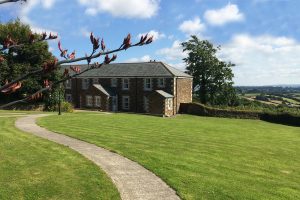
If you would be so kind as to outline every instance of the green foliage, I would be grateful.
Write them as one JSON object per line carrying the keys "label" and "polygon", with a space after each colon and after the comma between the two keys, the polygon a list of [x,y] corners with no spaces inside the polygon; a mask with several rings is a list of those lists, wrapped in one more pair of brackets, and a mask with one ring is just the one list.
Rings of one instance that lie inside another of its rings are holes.
{"label": "green foliage", "polygon": [[[48,50],[48,46],[47,42],[38,42],[30,45],[26,45],[20,48],[12,48],[6,51],[3,55],[7,61],[0,63],[0,85],[4,84],[6,80],[11,81],[26,73],[40,69],[45,61],[50,60],[55,58],[52,55]],[[40,75],[28,78],[22,82],[22,86],[20,90],[13,94],[7,95],[0,94],[1,103],[9,102],[18,99],[23,98],[35,92],[43,87],[43,82],[46,78],[50,81],[58,80],[59,76],[58,72],[54,72],[47,75]],[[6,24],[0,24],[0,43],[2,44],[6,37],[11,35],[11,38],[19,44],[29,44],[29,37],[31,33],[30,26],[22,24],[19,20],[14,21]],[[39,37],[36,33],[35,37]]]}
{"label": "green foliage", "polygon": [[38,123],[51,130],[83,140],[114,151],[136,161],[155,173],[175,189],[182,199],[188,200],[207,199],[270,199],[274,200],[289,199],[300,199],[300,128],[279,125],[258,120],[248,120],[200,117],[188,115],[182,115],[172,118],[163,118],[143,115],[125,114],[98,115],[89,113],[64,114],[61,118],[54,116],[40,119]]}
{"label": "green foliage", "polygon": [[194,89],[199,97],[201,102],[202,103],[206,104],[208,103],[214,105],[234,105],[236,100],[236,92],[233,87],[233,83],[232,79],[234,76],[232,70],[234,64],[221,61],[217,58],[216,54],[218,50],[221,50],[219,45],[216,49],[209,41],[205,40],[199,40],[194,34],[189,41],[182,43],[183,49],[188,52],[188,57],[184,59],[188,67],[186,68],[187,72],[194,77],[193,82]]}
{"label": "green foliage", "polygon": [[65,102],[62,102],[61,106],[62,112],[65,112],[70,113],[74,112],[74,108],[72,104],[68,102],[64,101]]}

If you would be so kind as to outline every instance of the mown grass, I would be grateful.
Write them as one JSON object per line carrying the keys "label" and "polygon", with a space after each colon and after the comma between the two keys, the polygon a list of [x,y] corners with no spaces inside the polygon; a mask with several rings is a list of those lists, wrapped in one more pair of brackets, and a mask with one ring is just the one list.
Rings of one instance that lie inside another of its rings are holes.
{"label": "mown grass", "polygon": [[[79,154],[67,148],[22,132],[14,128],[14,117],[7,118],[0,118],[0,200],[11,200],[60,199],[72,200],[81,199],[120,199],[119,195],[117,190],[108,177],[95,165],[90,161],[86,159]],[[0,111],[5,117],[12,113],[9,113]]]}
{"label": "mown grass", "polygon": [[53,116],[39,119],[39,124],[51,130],[90,142],[114,151],[140,163],[166,181],[170,186],[174,188],[183,199],[300,199],[300,129],[296,128],[252,120],[223,119],[219,118],[209,118],[185,115],[172,118],[164,118],[131,114],[123,114],[101,115],[85,113],[74,113],[61,116]]}

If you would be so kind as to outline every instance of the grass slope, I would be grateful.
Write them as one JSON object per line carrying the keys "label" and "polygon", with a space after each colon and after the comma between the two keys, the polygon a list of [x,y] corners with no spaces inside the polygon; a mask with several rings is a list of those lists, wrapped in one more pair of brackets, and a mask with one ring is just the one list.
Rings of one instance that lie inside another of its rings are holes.
{"label": "grass slope", "polygon": [[171,187],[175,188],[180,196],[185,199],[300,199],[300,129],[291,127],[267,123],[262,121],[212,118],[208,118],[184,115],[173,118],[163,118],[130,114],[123,114],[101,115],[85,113],[76,113],[72,114],[66,114],[60,117],[54,116],[40,119],[39,124],[51,130],[90,142],[114,151],[140,163],[155,173],[167,182]]}
{"label": "grass slope", "polygon": [[[108,177],[104,173],[100,171],[98,167],[77,153],[67,148],[39,138],[21,132],[14,128],[14,122],[15,118],[0,118],[0,200],[12,199],[16,200],[21,199],[35,200],[36,199],[64,199],[68,200],[85,199],[120,199],[118,192]],[[6,117],[10,113],[5,113]]]}

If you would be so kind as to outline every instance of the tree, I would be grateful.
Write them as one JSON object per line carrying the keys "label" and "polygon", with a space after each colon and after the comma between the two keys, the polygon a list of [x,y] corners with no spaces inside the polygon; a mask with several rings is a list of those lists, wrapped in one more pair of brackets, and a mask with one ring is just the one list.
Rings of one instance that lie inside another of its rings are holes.
{"label": "tree", "polygon": [[[30,45],[24,46],[21,48],[11,48],[7,49],[3,57],[6,61],[0,63],[0,85],[15,79],[23,74],[38,70],[46,60],[53,60],[54,56],[48,51],[48,45],[46,41],[40,41],[42,42],[37,42]],[[32,76],[22,82],[23,86],[18,90],[12,94],[8,95],[6,94],[0,93],[0,103],[3,103],[22,98],[42,88],[43,88],[43,81],[46,79],[53,82],[59,80],[59,75],[58,71],[52,71],[51,73],[40,76]],[[4,24],[0,24],[0,44],[3,44],[6,39],[8,35],[19,43],[28,43],[31,35],[31,30],[29,26],[23,24],[18,20]],[[40,36],[37,34],[33,34],[33,37],[37,38]]]}
{"label": "tree", "polygon": [[[0,92],[10,96],[24,86],[24,81],[33,76],[44,77],[53,72],[57,72],[60,68],[60,65],[68,63],[75,63],[79,61],[87,61],[88,66],[85,70],[81,71],[79,67],[71,66],[65,69],[63,74],[59,81],[51,81],[43,78],[44,87],[30,94],[23,98],[0,106],[0,109],[2,109],[15,104],[32,102],[42,98],[44,94],[65,81],[78,76],[86,72],[109,64],[117,59],[117,55],[114,53],[126,50],[133,47],[148,45],[153,42],[153,36],[147,35],[142,35],[139,41],[133,44],[132,43],[130,34],[127,35],[119,47],[112,50],[107,50],[104,40],[96,37],[91,32],[90,37],[90,41],[92,45],[92,52],[82,57],[76,58],[75,50],[69,54],[67,49],[63,48],[60,41],[58,43],[58,47],[61,53],[60,55],[63,60],[54,59],[44,60],[44,63],[36,70],[26,72],[13,80],[7,81],[2,85],[0,85]],[[14,50],[22,49],[27,47],[31,48],[33,44],[42,42],[48,40],[56,39],[58,37],[51,34],[44,33],[40,35],[37,35],[30,32],[27,39],[24,43],[19,42],[17,39],[12,37],[10,32],[0,44],[0,64],[7,63],[7,59],[10,56],[14,56],[19,54],[14,54]],[[0,4],[15,2],[26,2],[26,0],[0,0]],[[95,62],[91,64],[92,60],[101,56],[105,56],[102,63]],[[13,65],[9,67],[13,69],[17,67]],[[108,56],[113,53],[112,57]]]}
{"label": "tree", "polygon": [[230,62],[227,63],[218,59],[216,53],[220,50],[220,46],[214,48],[213,44],[206,40],[199,40],[197,36],[192,35],[190,40],[182,43],[183,51],[186,51],[188,54],[187,58],[182,59],[186,62],[187,67],[186,69],[188,73],[194,77],[193,84],[194,90],[196,94],[200,99],[201,103],[205,104],[220,105],[233,105],[237,98],[235,94],[235,90],[233,87],[233,83],[232,79],[234,75],[232,71],[232,67],[236,66]]}

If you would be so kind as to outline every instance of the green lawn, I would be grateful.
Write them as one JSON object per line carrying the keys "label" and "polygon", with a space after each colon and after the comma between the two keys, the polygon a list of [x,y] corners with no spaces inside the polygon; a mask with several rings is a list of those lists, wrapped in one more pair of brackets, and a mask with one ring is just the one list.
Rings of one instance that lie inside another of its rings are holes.
{"label": "green lawn", "polygon": [[209,118],[185,115],[169,118],[163,118],[143,115],[127,114],[98,115],[94,113],[74,113],[61,116],[52,116],[40,119],[39,124],[57,132],[87,141],[114,151],[140,163],[166,181],[184,199],[300,199],[300,128],[286,126],[268,123],[262,121],[214,118]]}
{"label": "green lawn", "polygon": [[108,177],[95,165],[90,161],[86,159],[79,154],[65,147],[37,137],[21,132],[14,127],[14,122],[15,118],[11,117],[6,117],[12,114],[5,111],[0,111],[0,116],[5,116],[0,119],[0,200],[32,200],[39,199],[43,200],[48,199],[70,200],[83,199],[120,199],[117,190]]}

